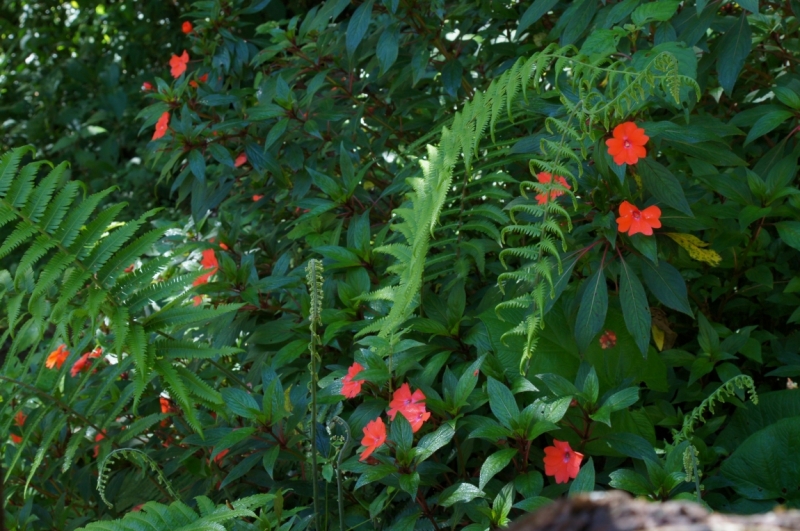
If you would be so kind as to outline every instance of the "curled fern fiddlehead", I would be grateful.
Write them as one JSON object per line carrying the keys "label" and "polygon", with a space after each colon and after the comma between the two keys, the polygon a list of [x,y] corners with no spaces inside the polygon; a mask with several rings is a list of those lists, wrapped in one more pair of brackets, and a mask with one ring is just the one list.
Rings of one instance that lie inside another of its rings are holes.
{"label": "curled fern fiddlehead", "polygon": [[180,498],[169,481],[159,467],[157,463],[144,452],[140,450],[132,448],[121,448],[112,451],[103,459],[99,466],[97,489],[103,502],[110,508],[114,506],[106,499],[105,492],[110,472],[108,468],[112,462],[118,459],[126,459],[130,462],[140,466],[144,471],[148,468],[155,473],[158,481],[167,491],[174,501],[178,501]]}

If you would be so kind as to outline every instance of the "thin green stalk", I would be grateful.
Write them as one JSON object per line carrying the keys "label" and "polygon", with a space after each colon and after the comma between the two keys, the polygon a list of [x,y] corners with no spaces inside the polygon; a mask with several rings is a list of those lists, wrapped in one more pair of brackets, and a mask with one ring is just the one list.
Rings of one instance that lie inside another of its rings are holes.
{"label": "thin green stalk", "polygon": [[314,259],[310,259],[307,266],[307,280],[310,296],[309,320],[310,324],[310,339],[309,348],[311,360],[309,365],[311,377],[310,382],[312,400],[311,405],[311,437],[312,459],[312,488],[315,530],[320,531],[319,518],[318,472],[317,461],[317,411],[316,392],[318,381],[318,373],[317,364],[318,354],[316,348],[320,341],[317,331],[317,324],[321,324],[323,269],[321,261]]}

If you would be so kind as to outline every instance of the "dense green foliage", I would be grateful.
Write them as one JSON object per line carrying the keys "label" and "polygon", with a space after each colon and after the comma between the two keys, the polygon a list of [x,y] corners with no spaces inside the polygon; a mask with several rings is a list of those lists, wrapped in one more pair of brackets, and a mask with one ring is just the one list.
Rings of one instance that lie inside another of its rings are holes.
{"label": "dense green foliage", "polygon": [[[38,3],[0,0],[0,109],[4,110],[0,166],[0,434],[9,530],[79,529],[491,529],[563,495],[616,487],[653,500],[693,499],[715,510],[749,513],[798,503],[800,394],[791,379],[800,377],[800,275],[800,198],[796,178],[800,149],[799,2],[533,0],[524,3],[375,0],[280,3],[276,0],[206,0],[183,6],[160,2],[66,3],[45,10]],[[620,165],[607,143],[626,122],[643,128],[645,152]],[[565,483],[544,464],[555,443],[566,442],[583,458]],[[395,405],[406,384],[425,396],[417,421]],[[655,206],[661,214],[652,234],[633,234],[623,223],[635,224]]]}

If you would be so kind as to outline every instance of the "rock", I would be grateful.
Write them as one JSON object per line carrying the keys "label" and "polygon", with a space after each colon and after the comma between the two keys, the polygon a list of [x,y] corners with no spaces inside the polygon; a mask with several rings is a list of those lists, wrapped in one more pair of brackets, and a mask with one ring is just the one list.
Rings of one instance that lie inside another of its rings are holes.
{"label": "rock", "polygon": [[607,491],[558,500],[519,520],[509,527],[509,531],[779,531],[800,530],[800,511],[787,511],[748,516],[729,515],[709,512],[699,504],[681,501],[671,501],[659,503],[636,499],[621,491]]}

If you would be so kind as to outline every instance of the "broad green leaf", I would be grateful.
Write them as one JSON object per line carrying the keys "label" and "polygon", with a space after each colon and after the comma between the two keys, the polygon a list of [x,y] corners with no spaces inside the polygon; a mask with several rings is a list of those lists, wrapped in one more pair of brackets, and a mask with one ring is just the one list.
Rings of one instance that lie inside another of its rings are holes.
{"label": "broad green leaf", "polygon": [[512,429],[520,415],[520,411],[512,393],[505,385],[490,377],[488,379],[488,390],[490,407],[495,416],[500,423],[507,428]]}
{"label": "broad green leaf", "polygon": [[364,472],[360,476],[354,488],[356,490],[361,487],[368,484],[382,479],[389,475],[397,472],[398,470],[395,466],[388,464],[380,464],[375,466],[371,466]]}
{"label": "broad green leaf", "polygon": [[782,419],[751,435],[738,447],[728,459],[724,460],[720,469],[721,474],[731,483],[734,490],[741,495],[754,500],[788,499],[793,500],[800,498],[800,490],[797,479],[800,474],[800,417],[791,417]]}
{"label": "broad green leaf", "polygon": [[758,405],[748,401],[743,407],[737,408],[726,427],[717,439],[717,443],[731,452],[741,445],[744,440],[754,433],[771,425],[782,419],[793,417],[800,417],[800,393],[789,389],[758,394],[759,400]]}
{"label": "broad green leaf", "polygon": [[644,289],[639,279],[626,261],[620,258],[620,302],[627,329],[633,337],[643,355],[646,356],[650,338],[651,316]]}
{"label": "broad green leaf", "polygon": [[346,33],[346,49],[349,55],[353,54],[365,35],[370,23],[374,0],[367,0],[356,9],[349,21]]}
{"label": "broad green leaf", "polygon": [[420,481],[420,477],[418,472],[415,471],[409,474],[401,474],[398,479],[399,484],[401,489],[406,492],[415,500],[417,493],[419,486]]}
{"label": "broad green leaf", "polygon": [[793,112],[786,110],[777,110],[768,113],[758,119],[748,133],[744,143],[745,146],[757,139],[767,134],[779,126],[788,122],[794,116]]}
{"label": "broad green leaf", "polygon": [[591,341],[600,330],[604,324],[608,306],[608,295],[605,275],[602,267],[598,267],[597,271],[587,281],[576,320],[575,333],[576,340],[581,351],[585,351]]}
{"label": "broad green leaf", "polygon": [[639,435],[631,433],[620,432],[607,435],[603,438],[608,445],[614,450],[629,457],[643,460],[658,461],[658,458],[652,444]]}
{"label": "broad green leaf", "polygon": [[679,271],[666,261],[661,259],[656,265],[647,260],[640,260],[640,264],[645,284],[660,302],[668,307],[694,317],[688,301],[688,295],[685,281]]}
{"label": "broad green leaf", "polygon": [[455,434],[455,430],[450,423],[443,423],[435,432],[427,434],[420,439],[416,447],[416,458],[418,464],[424,461],[435,452],[450,442]]}
{"label": "broad green leaf", "polygon": [[243,390],[235,388],[224,388],[221,392],[224,402],[233,414],[249,419],[253,419],[257,417],[261,411],[257,402],[250,394]]}
{"label": "broad green leaf", "polygon": [[456,503],[462,502],[463,503],[469,502],[477,497],[486,495],[479,488],[469,483],[462,482],[447,488],[443,491],[439,497],[439,505],[443,507],[449,507]]}
{"label": "broad green leaf", "polygon": [[584,466],[582,466],[577,476],[569,487],[569,496],[572,497],[582,493],[593,492],[595,485],[595,471],[593,461],[594,460],[590,457]]}
{"label": "broad green leaf", "polygon": [[543,381],[553,394],[555,398],[559,398],[567,396],[573,396],[580,393],[573,383],[560,375],[548,373],[549,374],[540,374],[535,376]]}
{"label": "broad green leaf", "polygon": [[480,470],[479,483],[479,489],[483,490],[486,485],[494,476],[505,468],[511,461],[513,457],[517,454],[517,450],[512,448],[507,448],[494,453],[487,458],[483,463]]}
{"label": "broad green leaf", "polygon": [[695,217],[685,197],[682,186],[675,176],[666,168],[658,162],[648,157],[641,160],[637,165],[644,187],[659,201],[680,211],[691,217]]}
{"label": "broad green leaf", "polygon": [[800,250],[800,221],[784,221],[774,224],[782,241],[794,249]]}
{"label": "broad green leaf", "polygon": [[599,409],[595,413],[590,415],[592,419],[606,424],[611,427],[610,417],[611,413],[629,407],[638,401],[638,393],[639,389],[636,387],[630,387],[617,392],[612,395],[604,401]]}
{"label": "broad green leaf", "polygon": [[728,95],[731,95],[737,79],[752,48],[752,33],[747,18],[746,13],[742,13],[737,22],[731,26],[719,41],[715,49],[717,56],[717,67],[719,83]]}
{"label": "broad green leaf", "polygon": [[376,55],[378,59],[380,67],[380,76],[389,70],[396,60],[398,55],[399,39],[399,29],[397,24],[392,24],[382,30],[377,44]]}
{"label": "broad green leaf", "polygon": [[669,21],[675,13],[681,2],[680,0],[656,0],[658,1],[643,4],[636,8],[633,12],[631,17],[632,21],[636,26],[641,27],[655,21]]}
{"label": "broad green leaf", "polygon": [[520,37],[526,29],[536,22],[549,11],[558,3],[558,0],[534,0],[534,1],[523,14],[519,21],[519,23],[515,35],[515,39],[519,39]]}
{"label": "broad green leaf", "polygon": [[396,415],[394,421],[391,422],[391,428],[390,439],[397,444],[398,448],[402,451],[408,451],[411,447],[413,443],[413,434],[411,425],[405,417],[402,415]]}
{"label": "broad green leaf", "polygon": [[652,488],[647,479],[640,474],[632,470],[626,469],[618,469],[610,473],[610,479],[609,486],[616,489],[624,490],[638,496],[646,496],[652,493]]}

